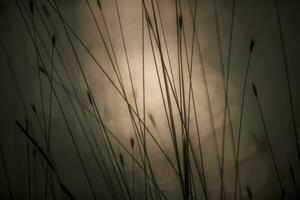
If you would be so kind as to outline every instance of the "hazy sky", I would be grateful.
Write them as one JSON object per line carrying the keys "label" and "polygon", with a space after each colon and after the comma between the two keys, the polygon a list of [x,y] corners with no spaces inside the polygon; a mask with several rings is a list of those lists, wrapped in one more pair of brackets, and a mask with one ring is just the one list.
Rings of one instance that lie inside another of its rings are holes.
{"label": "hazy sky", "polygon": [[[111,199],[104,180],[97,166],[97,161],[106,166],[116,188],[118,197],[123,196],[113,170],[117,165],[110,162],[99,124],[95,117],[95,107],[90,104],[87,92],[91,92],[105,126],[131,153],[130,138],[134,136],[136,143],[133,153],[138,162],[143,163],[138,148],[138,138],[134,135],[135,129],[142,129],[136,116],[137,128],[132,123],[128,106],[123,97],[128,98],[129,104],[144,120],[143,111],[145,107],[145,123],[152,136],[147,135],[149,157],[158,186],[169,199],[181,199],[179,179],[155,142],[156,140],[174,165],[176,159],[165,110],[166,93],[160,54],[152,31],[150,40],[146,19],[142,17],[142,0],[118,0],[119,19],[115,0],[101,0],[101,13],[95,0],[72,0],[56,1],[66,25],[45,0],[36,0],[32,19],[27,1],[18,1],[28,26],[26,26],[15,2],[2,0],[0,4],[1,69],[0,76],[1,105],[0,132],[1,167],[0,174],[0,197],[6,199],[10,196],[7,181],[15,199],[28,198],[28,166],[30,170],[31,198],[41,199],[45,198],[45,176],[46,164],[30,143],[28,148],[26,140],[16,125],[16,120],[25,126],[25,115],[29,122],[30,134],[46,152],[45,134],[51,126],[50,156],[64,184],[79,199],[91,199],[92,195],[79,157],[74,142],[77,146],[97,199]],[[252,82],[256,84],[263,113],[280,174],[288,199],[295,197],[289,166],[293,166],[298,182],[300,178],[300,168],[297,157],[283,56],[275,4],[273,0],[236,0],[232,37],[230,41],[232,16],[232,1],[216,0],[216,9],[218,16],[217,28],[213,0],[199,0],[196,11],[195,29],[193,33],[194,1],[181,0],[183,25],[182,35],[182,61],[184,84],[186,90],[185,99],[188,100],[190,83],[189,72],[192,63],[192,82],[196,113],[191,110],[189,131],[198,165],[200,161],[198,131],[201,139],[206,184],[212,199],[219,198],[220,174],[217,156],[222,153],[222,141],[224,110],[224,83],[226,79],[223,75],[222,66],[227,72],[230,43],[231,47],[229,85],[229,108],[231,115],[232,133],[228,119],[226,123],[224,171],[225,191],[228,199],[234,199],[235,165],[233,154],[232,135],[236,146],[238,137],[243,90],[251,38],[256,42],[250,58],[248,81],[246,86],[242,127],[239,171],[243,196],[247,196],[246,186],[250,187],[256,199],[273,199],[279,195],[279,188],[256,99],[251,86]],[[279,5],[283,39],[289,74],[297,128],[300,124],[299,65],[298,56],[300,25],[299,2],[294,0],[280,0]],[[173,0],[156,0],[154,11],[162,17],[157,19],[163,57],[168,74],[174,73],[175,90],[179,93],[179,71],[175,4]],[[117,158],[121,152],[125,162],[124,173],[131,192],[134,188],[138,199],[144,199],[144,175],[135,163],[135,187],[132,183],[132,159],[119,143],[110,136]],[[170,99],[178,142],[182,145],[182,122],[175,98]],[[196,171],[196,165],[192,164],[198,196],[204,195]],[[46,74],[37,68],[45,68],[50,78],[53,55],[53,92]],[[153,27],[155,26],[150,0],[146,0],[146,4]],[[52,47],[48,32],[56,37],[56,44],[59,54]],[[54,177],[55,193],[58,199],[62,198],[57,181]],[[115,70],[121,74],[125,92],[118,82],[120,78],[115,75]],[[35,47],[27,29],[38,41]],[[145,95],[143,91],[143,61],[145,74]],[[96,20],[97,26],[87,3],[89,1]],[[50,95],[53,101],[49,115]],[[30,161],[28,165],[28,149],[30,153]],[[161,94],[160,83],[163,90],[163,100]]]}

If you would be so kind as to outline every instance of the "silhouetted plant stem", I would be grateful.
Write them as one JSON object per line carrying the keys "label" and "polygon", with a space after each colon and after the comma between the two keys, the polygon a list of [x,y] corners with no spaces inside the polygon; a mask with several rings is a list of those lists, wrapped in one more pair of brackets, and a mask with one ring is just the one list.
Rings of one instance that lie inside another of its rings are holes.
{"label": "silhouetted plant stem", "polygon": [[15,199],[13,197],[13,193],[11,188],[11,184],[10,182],[7,168],[4,155],[2,145],[2,141],[0,144],[0,155],[3,168],[5,178],[9,194],[9,199],[11,200]]}
{"label": "silhouetted plant stem", "polygon": [[295,140],[298,159],[300,162],[300,150],[298,134],[297,127],[295,112],[294,107],[294,103],[292,94],[291,81],[290,82],[289,68],[287,62],[286,47],[284,41],[283,34],[283,30],[280,16],[280,12],[279,7],[278,0],[273,0],[275,1],[276,11],[277,20],[280,36],[280,40],[282,53],[284,65],[285,74],[288,90],[288,96],[291,115],[292,119],[292,123]]}
{"label": "silhouetted plant stem", "polygon": [[[59,86],[67,93],[67,97],[75,113],[81,127],[83,129],[83,126],[79,116],[78,112],[73,104],[73,103],[70,98],[72,97],[79,102],[81,112],[86,122],[87,123],[92,136],[100,155],[101,155],[101,152],[96,138],[90,126],[90,124],[84,111],[83,110],[83,105],[85,109],[87,107],[81,103],[78,99],[79,98],[77,93],[71,80],[70,75],[66,69],[66,66],[56,46],[55,45],[55,49],[58,56],[62,64],[64,70],[70,83],[75,96],[70,96],[70,92],[67,91],[63,84],[62,78],[60,77],[60,73],[58,73],[56,68],[54,68],[54,69],[59,80],[60,81]],[[95,152],[91,146],[91,143],[89,139],[85,130],[83,130],[86,139],[91,150],[92,154],[96,161],[97,166],[101,173],[108,188],[113,198],[116,199],[116,192],[114,192],[114,189],[111,182],[111,179],[107,170],[107,166],[106,166],[105,162],[102,162],[104,170],[103,170],[99,161],[96,156]],[[47,31],[49,30],[44,20],[42,20],[43,23]],[[47,50],[42,41],[42,45],[47,53]],[[47,54],[51,62],[52,58]],[[48,34],[50,36],[49,31]],[[41,14],[40,17],[42,18]],[[52,40],[53,42],[53,37]]]}
{"label": "silhouetted plant stem", "polygon": [[[160,58],[162,63],[163,71],[163,75],[167,75],[167,79],[170,84],[171,90],[175,98],[176,105],[180,114],[181,125],[182,131],[182,136],[187,137],[188,141],[189,141],[188,125],[187,125],[185,121],[186,121],[185,117],[186,115],[183,108],[182,107],[182,101],[180,103],[178,101],[174,94],[175,94],[173,89],[171,83],[170,79],[166,70],[162,54],[160,52]],[[173,120],[173,111],[169,109],[169,114],[167,114],[166,103],[164,98],[162,94],[162,98],[165,111],[167,115],[167,120],[172,137],[172,142],[174,146],[175,152],[175,156],[176,154],[176,147],[178,146],[177,142],[174,142],[176,138],[173,133],[170,124],[172,121],[169,120]],[[148,13],[146,8],[146,17],[148,24],[155,38],[154,38],[157,45],[159,51],[161,51],[161,45],[159,39],[159,35],[157,32],[157,26],[154,27],[156,27],[155,32],[149,17]],[[192,145],[188,142],[191,148],[192,155],[196,165],[197,169],[198,173],[199,171],[196,160],[195,162],[195,156]],[[162,92],[162,90],[160,78],[158,71],[157,72],[157,74],[160,88]],[[181,18],[179,25],[182,30],[183,26],[182,19]],[[200,177],[201,185],[205,191],[205,187],[203,185],[202,179]],[[168,86],[165,86],[166,90],[166,91],[168,95]],[[179,88],[182,88],[182,79],[181,80],[180,78],[180,83],[181,87]],[[152,37],[150,37],[151,42],[151,46],[153,44],[152,39]],[[167,94],[167,98],[167,99],[169,103],[169,97]],[[183,68],[179,67],[179,71]],[[154,60],[156,64],[156,59],[154,59]],[[152,50],[153,52],[153,48],[152,46]],[[166,84],[166,80],[164,83]],[[180,96],[182,95],[180,92]],[[156,30],[156,35],[155,33]],[[180,185],[183,186],[185,185]],[[157,70],[157,66],[156,69]]]}
{"label": "silhouetted plant stem", "polygon": [[[59,108],[61,111],[66,125],[71,138],[74,145],[75,149],[80,161],[82,167],[84,171],[89,184],[91,187],[89,177],[87,176],[87,172],[82,160],[80,153],[71,129],[68,123],[66,116],[64,112],[61,104],[58,98],[57,94],[54,89],[54,91],[53,92],[56,98]],[[31,39],[34,44],[34,40],[35,41],[33,36],[30,31],[28,24],[25,19],[25,17],[17,0],[15,0],[17,7],[23,19],[26,26],[27,30],[29,33]],[[42,66],[45,66],[42,59],[40,54],[38,50],[37,49],[37,54],[42,63]],[[91,188],[92,194],[94,194],[92,189]],[[49,80],[49,77],[48,78]],[[50,83],[50,80],[49,81]]]}
{"label": "silhouetted plant stem", "polygon": [[[133,200],[135,200],[135,176],[134,169],[135,171],[134,165],[134,161],[132,158],[132,164],[131,162],[132,166],[132,189],[133,187],[132,192]],[[131,136],[130,141],[130,143],[133,157],[134,155],[134,140]]]}
{"label": "silhouetted plant stem", "polygon": [[[227,110],[229,110],[229,100],[228,102],[229,96],[229,83],[230,77],[231,61],[232,47],[233,33],[235,20],[236,8],[236,0],[233,0],[232,3],[231,22],[230,32],[229,43],[228,53],[227,62],[227,67],[225,91],[224,113],[223,119],[223,123],[222,142],[222,150],[221,173],[220,178],[221,176],[221,182],[220,199],[223,200],[223,192],[225,191],[224,184],[224,176],[225,148],[225,140],[227,116]],[[225,197],[226,199],[226,195],[224,193]]]}
{"label": "silhouetted plant stem", "polygon": [[[122,92],[124,95],[125,101],[128,102],[128,100],[123,83],[121,74],[120,73],[117,59],[116,58],[114,49],[111,42],[110,35],[107,29],[106,22],[104,21],[106,21],[103,14],[102,9],[100,9],[101,16],[102,16],[105,27],[109,40],[115,60],[117,67],[118,73],[116,71],[107,47],[102,35],[101,31],[97,22],[95,16],[93,12],[90,4],[89,1],[87,1],[88,5],[89,8],[94,20],[97,27],[98,31],[105,46],[105,48],[109,56],[110,60],[115,72],[121,87]],[[142,128],[141,123],[139,120],[140,130],[138,130],[135,119],[134,118],[132,110],[131,111],[130,107],[128,103],[128,109],[130,116],[131,120],[135,133],[141,141],[141,143],[143,143],[141,134],[142,132]],[[141,153],[139,142],[138,145],[139,151],[142,157],[142,151]],[[138,110],[137,111],[137,115],[139,115]],[[125,52],[126,50],[126,45],[125,47]],[[121,31],[122,33],[122,28]]]}
{"label": "silhouetted plant stem", "polygon": [[[146,131],[157,146],[163,155],[172,167],[176,173],[177,173],[172,163],[166,153],[155,138],[152,133],[149,129],[136,112],[131,106],[128,102],[126,98],[118,88],[115,84],[113,80],[111,79],[107,73],[100,64],[92,53],[91,53],[83,42],[66,21],[61,15],[60,17],[63,22],[63,24],[67,26],[67,27],[78,41],[80,44],[93,60],[101,70],[117,92],[124,100],[133,113],[138,119],[142,124],[145,127]],[[53,10],[57,13],[59,13],[57,9],[50,3],[49,4]]]}
{"label": "silhouetted plant stem", "polygon": [[250,187],[248,186],[246,186],[247,193],[250,200],[253,200],[253,195]]}
{"label": "silhouetted plant stem", "polygon": [[[145,106],[146,101],[146,97],[145,92],[146,92],[145,87],[145,16],[144,5],[143,7],[144,0],[141,2],[142,18],[142,78],[143,96],[143,120],[146,124],[146,104]],[[143,134],[144,146],[143,144],[144,149],[144,153],[143,164],[145,172],[144,175],[144,196],[145,200],[148,200],[148,196],[147,192],[148,182],[146,174],[147,172],[147,164],[146,157],[147,149],[146,130],[144,125],[143,130]]]}
{"label": "silhouetted plant stem", "polygon": [[[52,38],[51,55],[51,66],[50,83],[50,92],[49,109],[48,127],[47,138],[46,136],[47,146],[47,154],[50,158],[50,153],[49,155],[50,149],[50,138],[51,126],[52,108],[52,93],[53,81],[53,77],[54,59],[54,48],[56,40],[54,36]],[[45,199],[47,200],[48,198],[48,165],[46,168],[46,178],[45,182],[46,186],[45,189]]]}
{"label": "silhouetted plant stem", "polygon": [[262,121],[262,126],[263,124],[264,131],[266,138],[266,139],[271,156],[273,167],[274,167],[277,179],[280,186],[281,192],[280,196],[281,195],[280,199],[284,199],[285,197],[285,192],[280,175],[279,169],[277,164],[270,138],[269,131],[268,131],[264,116],[259,97],[256,86],[253,82],[252,85],[252,87],[258,107],[260,117]]}
{"label": "silhouetted plant stem", "polygon": [[[204,194],[204,198],[207,199],[207,190],[205,176],[203,163],[203,159],[200,157],[201,161],[202,169],[202,176],[200,170],[200,169],[197,162],[196,155],[190,140],[190,104],[191,98],[194,99],[194,94],[192,80],[193,66],[194,42],[196,30],[195,26],[196,24],[196,18],[198,3],[196,2],[194,13],[194,15],[192,15],[193,26],[192,30],[193,30],[191,53],[191,59],[189,60],[188,52],[186,35],[185,26],[183,22],[183,16],[181,15],[179,22],[179,26],[182,32],[181,36],[182,34],[183,39],[182,41],[184,45],[185,57],[186,57],[187,71],[189,80],[188,89],[188,105],[186,105],[185,94],[185,89],[182,87],[183,97],[183,110],[179,111],[180,112],[182,117],[180,117],[182,125],[183,137],[186,138],[187,144],[190,148],[191,152],[191,155],[196,166],[196,171],[197,171]],[[179,1],[180,14],[181,12],[182,14],[182,4],[180,0]],[[183,78],[183,73],[182,75],[182,84],[183,87],[186,81]],[[194,183],[192,182],[189,187],[193,187]],[[187,162],[191,162],[191,160],[187,158]],[[181,67],[182,72],[185,71]],[[190,179],[188,180],[192,181],[195,179]],[[188,174],[192,174],[193,172],[192,171]],[[196,109],[195,111],[194,109],[194,114],[196,111]],[[194,106],[193,104],[194,108],[195,109],[195,104]],[[193,99],[193,103],[194,105],[194,101]],[[175,101],[177,102],[176,98]],[[189,166],[188,169],[190,168]]]}
{"label": "silhouetted plant stem", "polygon": [[[222,74],[222,78],[223,84],[222,86],[224,91],[224,94],[226,94],[226,88],[225,71],[223,53],[222,51],[223,49],[221,38],[220,25],[219,21],[219,17],[216,0],[214,0],[212,1],[214,10],[215,18],[215,23],[216,29],[217,39],[220,61],[220,69]],[[236,148],[234,139],[233,130],[232,120],[231,113],[230,109],[227,110],[228,116],[228,121],[229,129],[231,136],[232,145],[234,161],[236,163]],[[238,186],[239,192],[241,195],[241,183],[239,173],[238,174]],[[229,103],[228,101],[227,104]],[[229,106],[228,104],[227,107]]]}
{"label": "silhouetted plant stem", "polygon": [[[17,78],[11,62],[9,57],[8,52],[5,45],[3,39],[2,41],[2,37],[0,37],[0,44],[4,58],[7,64],[8,70],[9,68],[10,75],[12,79],[14,86],[17,92],[18,98],[21,104],[21,106],[25,114],[25,119],[27,115],[28,117],[28,113],[23,95],[22,94],[20,86],[17,80]],[[30,156],[29,147],[29,143],[30,142],[26,141],[27,159],[27,168],[28,194],[29,199],[31,198],[30,195],[30,167],[29,154]]]}
{"label": "silhouetted plant stem", "polygon": [[[234,199],[236,200],[237,198],[237,193],[238,177],[239,165],[240,147],[241,137],[243,121],[244,114],[244,110],[246,93],[247,86],[248,80],[248,75],[251,62],[252,53],[255,43],[253,39],[251,39],[249,53],[248,59],[247,63],[245,76],[243,84],[242,97],[241,106],[239,123],[238,136],[237,147],[237,151],[235,167],[235,180],[234,195]],[[240,195],[242,195],[241,193]]]}
{"label": "silhouetted plant stem", "polygon": [[292,166],[290,165],[289,167],[290,173],[292,180],[296,196],[297,200],[299,200],[300,198],[300,194],[299,196],[298,190],[297,183],[294,170]]}
{"label": "silhouetted plant stem", "polygon": [[[196,110],[194,95],[192,84],[193,61],[194,49],[194,42],[195,38],[197,38],[200,61],[202,74],[204,72],[204,66],[203,59],[201,51],[200,43],[196,28],[196,17],[198,5],[198,0],[197,2],[196,0],[195,5],[193,20],[193,27],[192,46],[189,73],[190,82],[189,95],[189,105],[190,103],[190,96],[191,94],[193,108],[194,112],[195,122],[196,126],[198,143],[199,149],[200,158],[203,178],[204,190],[204,196],[206,200],[208,198],[206,180],[203,157],[202,148],[199,130],[197,113]],[[209,90],[206,90],[206,96],[208,99],[209,107],[210,111],[212,110],[211,109],[208,91]],[[213,119],[212,113],[211,111],[210,114],[210,119],[211,124],[214,124]],[[207,89],[207,84],[205,74],[203,74],[205,87]],[[189,0],[189,2],[191,13],[193,12],[191,3]],[[217,150],[217,156],[219,161],[219,159],[218,152]],[[214,131],[215,130],[213,125],[212,127]],[[187,106],[190,107],[190,106],[191,105]]]}
{"label": "silhouetted plant stem", "polygon": [[28,131],[29,131],[28,129],[23,127],[17,120],[16,123],[17,126],[26,137],[28,141],[30,141],[41,155],[45,161],[46,161],[51,170],[54,172],[61,187],[67,196],[68,196],[72,199],[76,199],[75,198],[72,194],[66,187],[62,182],[59,176],[58,175],[56,170],[54,166],[51,162],[47,156],[38,144],[30,135]]}

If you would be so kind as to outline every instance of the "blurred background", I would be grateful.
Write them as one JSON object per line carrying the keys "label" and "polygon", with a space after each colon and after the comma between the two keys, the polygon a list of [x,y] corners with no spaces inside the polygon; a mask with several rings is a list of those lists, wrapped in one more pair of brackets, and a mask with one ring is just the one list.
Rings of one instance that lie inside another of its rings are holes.
{"label": "blurred background", "polygon": [[222,199],[300,199],[300,154],[299,149],[300,99],[299,68],[300,2],[293,0],[131,0],[0,0],[0,61],[1,65],[0,82],[0,107],[0,195],[1,199]]}

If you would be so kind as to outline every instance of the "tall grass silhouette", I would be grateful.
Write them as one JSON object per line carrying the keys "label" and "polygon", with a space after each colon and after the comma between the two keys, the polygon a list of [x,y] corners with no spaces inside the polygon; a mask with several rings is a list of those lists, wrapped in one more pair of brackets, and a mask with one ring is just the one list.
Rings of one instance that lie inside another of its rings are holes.
{"label": "tall grass silhouette", "polygon": [[[36,90],[30,102],[19,77],[7,43],[0,34],[1,51],[17,96],[23,114],[20,118],[12,120],[15,128],[13,134],[26,140],[26,175],[27,199],[121,199],[135,200],[140,199],[182,199],[186,200],[201,199],[255,199],[272,198],[285,199],[292,198],[299,199],[299,163],[290,163],[286,168],[282,163],[280,156],[276,156],[277,149],[275,137],[268,125],[270,120],[265,113],[263,90],[258,92],[253,74],[261,41],[251,37],[246,39],[249,44],[240,51],[246,52],[247,56],[243,61],[245,65],[239,67],[243,72],[238,77],[241,82],[241,93],[236,92],[239,86],[234,85],[234,41],[237,36],[237,17],[240,1],[233,0],[230,4],[228,31],[228,38],[223,37],[222,30],[223,26],[218,0],[207,1],[212,11],[215,41],[203,41],[201,22],[201,0],[141,0],[131,1],[111,0],[86,0],[78,2],[78,10],[72,10],[73,15],[67,12],[62,2],[55,0],[14,0],[13,7],[20,20],[22,32],[30,53],[30,69],[37,79]],[[293,96],[279,4],[278,0],[274,1],[277,19],[281,49],[283,58],[290,114],[282,113],[283,117],[291,115],[294,143],[289,153],[299,155],[299,150],[295,104]],[[263,142],[259,142],[256,132],[252,135],[257,146],[255,150],[263,156],[263,164],[252,162],[251,157],[243,154],[249,147],[242,141],[249,136],[249,129],[258,130],[262,125],[260,137]],[[16,199],[13,182],[6,160],[7,155],[1,140],[0,153],[9,199]],[[262,190],[251,182],[249,176],[256,176],[255,172],[245,171],[246,167],[254,165],[264,173],[263,165],[272,168],[271,172],[265,174],[266,180]],[[205,42],[214,44],[217,55],[213,56],[219,63],[214,69],[210,64],[203,46]],[[255,127],[248,127],[248,115],[255,114]],[[275,188],[273,178],[278,182],[280,193],[268,190]],[[236,106],[231,102],[234,92],[240,104]],[[78,184],[82,187],[83,194],[75,189]],[[266,152],[259,152],[260,145],[265,146]],[[248,105],[249,101],[255,101],[255,106]],[[233,109],[238,106],[238,115]],[[252,92],[248,87],[252,81]],[[82,16],[86,16],[87,22],[83,21]],[[63,143],[63,148],[57,147]],[[41,169],[42,173],[34,169]],[[81,183],[74,183],[77,179]]]}

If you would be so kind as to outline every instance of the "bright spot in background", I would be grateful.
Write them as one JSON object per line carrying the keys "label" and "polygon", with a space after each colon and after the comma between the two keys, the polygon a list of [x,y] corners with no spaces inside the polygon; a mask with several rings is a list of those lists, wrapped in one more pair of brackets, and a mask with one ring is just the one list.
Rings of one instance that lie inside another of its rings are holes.
{"label": "bright spot in background", "polygon": [[[198,123],[203,151],[204,166],[209,189],[213,191],[219,188],[219,173],[217,155],[216,144],[221,152],[221,137],[223,128],[224,106],[224,97],[223,78],[219,66],[212,66],[207,60],[203,60],[204,66],[201,66],[199,44],[196,38],[199,37],[201,48],[201,53],[205,52],[210,43],[202,32],[200,23],[196,23],[196,31],[194,46],[192,82],[198,120],[196,121],[191,110],[191,121],[190,136],[196,152],[199,152],[197,139],[196,124]],[[116,56],[130,105],[135,109],[134,98],[135,94],[141,119],[143,119],[143,103],[142,28],[141,5],[140,1],[129,2],[119,1],[119,7],[124,36],[134,88],[133,92],[130,83],[130,78],[115,5],[113,1],[102,1],[103,12]],[[86,55],[84,66],[94,94],[106,124],[125,145],[130,149],[130,137],[137,139],[134,134],[134,130],[130,119],[127,105],[90,57]],[[146,125],[162,147],[167,153],[175,164],[175,157],[161,94],[147,27],[145,22],[144,56],[145,78],[145,111]],[[91,51],[96,57],[115,82],[118,82],[98,31],[88,8],[83,1],[78,8],[81,35],[89,46]],[[174,4],[169,1],[159,1],[160,10],[162,14],[162,21],[168,45],[168,49],[175,81],[177,92],[179,88],[178,83],[178,70],[175,12]],[[165,191],[179,190],[178,179],[152,139],[148,135],[148,151],[158,183]],[[192,27],[192,16],[188,3],[183,2],[183,13],[189,60],[190,64],[191,55]],[[225,160],[225,173],[234,174],[234,168],[230,135],[226,135]],[[181,140],[180,116],[173,97],[172,102],[178,140]],[[262,158],[256,157],[256,162],[261,163],[260,182],[253,189],[259,188],[264,182],[266,171]],[[183,57],[185,87],[187,91],[189,84],[188,68],[184,50]],[[256,146],[246,147],[240,161],[256,153]],[[162,71],[158,48],[154,43],[154,50],[161,80],[163,86]],[[238,119],[239,107],[237,103],[229,107],[231,114],[232,121]],[[103,20],[99,12],[95,12],[100,28],[108,45],[108,37],[104,30]],[[168,70],[170,69],[165,44],[162,37],[163,58]],[[205,84],[208,85],[209,100],[212,108],[212,116],[214,123],[212,128],[209,106]],[[200,15],[197,20],[201,21],[201,17],[214,15],[211,7]],[[235,90],[235,86],[230,83],[230,98],[234,99],[238,98]],[[233,180],[225,180],[228,190],[233,190]],[[127,169],[130,174],[130,157],[128,157]],[[213,133],[215,129],[218,141],[215,141]],[[137,149],[135,149],[136,158],[140,159]],[[92,9],[98,10],[96,3]],[[188,99],[188,92],[184,98]],[[199,153],[197,153],[197,159],[199,159]],[[217,54],[214,58],[218,60]],[[164,99],[166,94],[164,89]],[[113,51],[109,48],[110,53]]]}

